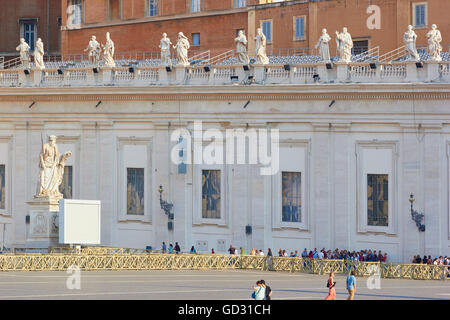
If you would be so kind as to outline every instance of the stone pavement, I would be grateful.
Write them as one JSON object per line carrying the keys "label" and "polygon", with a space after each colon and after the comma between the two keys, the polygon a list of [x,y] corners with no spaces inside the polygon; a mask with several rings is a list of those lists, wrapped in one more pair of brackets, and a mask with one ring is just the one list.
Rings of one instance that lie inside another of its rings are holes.
{"label": "stone pavement", "polygon": [[[93,299],[156,299],[179,300],[208,300],[212,299],[227,300],[249,300],[252,291],[251,287],[258,279],[263,279],[273,288],[273,299],[301,300],[306,299],[324,299],[329,291],[326,287],[327,276],[296,273],[268,272],[237,270],[222,271],[218,270],[176,271],[167,271],[154,270],[150,271],[82,271],[80,276],[81,289],[67,289],[66,282],[70,275],[65,272],[0,272],[0,300],[13,299]],[[427,299],[450,299],[450,281],[433,281],[381,279],[380,289],[369,289],[366,284],[367,278],[358,277],[355,300],[380,299]],[[337,284],[336,291],[338,300],[347,299],[347,293],[345,289],[345,277],[339,274],[336,278]]]}

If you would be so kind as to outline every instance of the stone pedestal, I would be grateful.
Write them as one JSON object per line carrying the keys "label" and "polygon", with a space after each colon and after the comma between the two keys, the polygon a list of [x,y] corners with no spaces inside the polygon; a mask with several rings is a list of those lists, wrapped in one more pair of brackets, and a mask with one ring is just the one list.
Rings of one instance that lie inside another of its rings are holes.
{"label": "stone pedestal", "polygon": [[418,80],[418,72],[416,63],[418,63],[415,61],[407,61],[406,64],[406,77],[405,81],[410,82],[417,82]]}
{"label": "stone pedestal", "polygon": [[[320,81],[321,82],[329,82],[331,77],[329,77],[329,73],[326,67],[327,62],[326,64],[325,62],[320,64],[319,63],[317,70]],[[331,62],[330,63],[331,65]]]}
{"label": "stone pedestal", "polygon": [[186,72],[186,66],[182,65],[177,65],[173,68],[175,69],[176,84],[184,84]]}
{"label": "stone pedestal", "polygon": [[337,62],[335,63],[337,70],[337,81],[340,82],[344,82],[348,81],[349,77],[348,70],[348,64],[345,62]]}
{"label": "stone pedestal", "polygon": [[47,248],[50,246],[58,245],[59,241],[58,228],[58,222],[59,202],[57,201],[46,198],[40,198],[27,202],[28,206],[27,225],[27,231],[26,248]]}
{"label": "stone pedestal", "polygon": [[267,65],[259,64],[254,64],[254,78],[256,82],[260,83],[265,80],[265,70]]}
{"label": "stone pedestal", "polygon": [[102,70],[103,84],[106,85],[112,84],[113,80],[113,72],[112,68],[108,67],[103,67]]}
{"label": "stone pedestal", "polygon": [[170,81],[169,80],[169,72],[167,72],[166,66],[160,66],[159,69],[159,73],[158,84],[163,85],[168,85]]}
{"label": "stone pedestal", "polygon": [[33,85],[36,86],[40,86],[41,83],[43,78],[43,71],[39,70],[40,69],[36,69],[32,71],[33,75]]}
{"label": "stone pedestal", "polygon": [[434,81],[439,80],[440,76],[439,71],[440,66],[439,62],[435,61],[427,61],[425,65],[426,67],[426,81]]}

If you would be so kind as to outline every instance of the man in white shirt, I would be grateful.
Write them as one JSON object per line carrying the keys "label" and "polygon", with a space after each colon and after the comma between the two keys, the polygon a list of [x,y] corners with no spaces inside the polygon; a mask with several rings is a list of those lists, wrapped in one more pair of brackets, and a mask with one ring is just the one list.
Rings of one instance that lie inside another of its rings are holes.
{"label": "man in white shirt", "polygon": [[318,254],[318,258],[321,259],[325,258],[324,257],[323,251],[320,251]]}

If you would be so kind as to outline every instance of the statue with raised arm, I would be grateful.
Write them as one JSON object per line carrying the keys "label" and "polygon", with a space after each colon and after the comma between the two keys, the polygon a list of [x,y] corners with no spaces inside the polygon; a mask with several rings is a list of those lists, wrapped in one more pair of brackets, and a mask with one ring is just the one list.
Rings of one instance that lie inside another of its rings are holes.
{"label": "statue with raised arm", "polygon": [[38,38],[36,42],[34,53],[34,61],[36,69],[40,70],[44,70],[45,69],[45,65],[43,60],[44,52],[44,46],[42,41],[41,38]]}
{"label": "statue with raised arm", "polygon": [[403,41],[405,45],[405,50],[409,61],[419,61],[420,57],[417,51],[416,46],[416,42],[417,36],[413,29],[413,28],[412,24],[408,26],[408,30],[403,36]]}
{"label": "statue with raised arm", "polygon": [[28,69],[29,67],[30,56],[29,54],[30,46],[26,43],[24,38],[20,38],[20,44],[16,47],[16,51],[19,51],[20,59],[21,63],[23,68]]}
{"label": "statue with raised arm", "polygon": [[104,46],[102,43],[103,51],[103,55],[104,65],[107,67],[111,67],[111,68],[116,66],[114,59],[114,55],[115,49],[114,42],[111,40],[109,31],[106,34],[106,42]]}
{"label": "statue with raised arm", "polygon": [[177,55],[178,65],[188,66],[190,64],[188,60],[188,50],[190,46],[189,42],[186,36],[181,32],[178,33],[178,38],[176,46],[172,47],[177,50]]}
{"label": "statue with raised arm", "polygon": [[329,43],[331,41],[331,37],[328,34],[326,28],[322,29],[322,34],[317,43],[315,47],[316,49],[319,48],[319,55],[321,56],[322,60],[326,62],[331,62],[330,58]]}
{"label": "statue with raised arm", "polygon": [[353,47],[353,43],[351,35],[347,32],[347,28],[345,27],[344,26],[342,34],[337,31],[336,32],[336,36],[337,48],[340,58],[340,62],[348,63],[351,62],[352,51],[351,53],[351,51]]}
{"label": "statue with raised arm", "polygon": [[172,44],[166,33],[163,33],[162,36],[163,36],[160,42],[159,48],[161,49],[161,65],[163,66],[167,66],[171,67],[172,65],[170,47]]}
{"label": "statue with raised arm", "polygon": [[441,54],[442,48],[440,44],[442,40],[442,37],[440,32],[437,28],[437,24],[433,24],[431,28],[433,28],[427,33],[428,43],[428,49],[429,59],[430,61],[441,62],[442,60]]}
{"label": "statue with raised arm", "polygon": [[59,187],[62,182],[65,163],[72,154],[70,151],[65,153],[64,155],[60,155],[56,142],[56,136],[52,135],[48,139],[48,143],[43,144],[40,156],[40,163],[39,165],[40,169],[37,193],[34,198],[48,198],[51,200],[59,200],[63,198],[63,196],[59,191]]}
{"label": "statue with raised arm", "polygon": [[248,65],[249,63],[249,57],[248,57],[246,45],[247,45],[247,39],[243,31],[244,30],[239,30],[238,36],[235,39],[236,47],[236,51],[238,58],[238,63],[245,64],[243,65]]}
{"label": "statue with raised arm", "polygon": [[96,36],[92,36],[87,48],[83,50],[86,52],[87,51],[89,52],[88,55],[90,63],[94,66],[97,66],[99,62],[101,49],[99,44],[96,39]]}
{"label": "statue with raised arm", "polygon": [[256,53],[257,63],[264,64],[269,64],[269,58],[267,57],[266,50],[266,38],[264,34],[263,33],[261,28],[257,28],[257,34],[255,38],[256,42]]}

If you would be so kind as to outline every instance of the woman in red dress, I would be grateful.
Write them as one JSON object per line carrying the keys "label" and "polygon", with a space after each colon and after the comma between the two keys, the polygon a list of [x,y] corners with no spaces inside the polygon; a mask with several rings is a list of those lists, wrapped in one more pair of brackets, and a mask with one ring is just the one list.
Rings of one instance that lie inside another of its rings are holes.
{"label": "woman in red dress", "polygon": [[329,277],[327,284],[327,286],[329,289],[329,293],[325,300],[336,300],[336,296],[335,287],[336,283],[334,280],[334,273],[332,272],[330,272]]}

